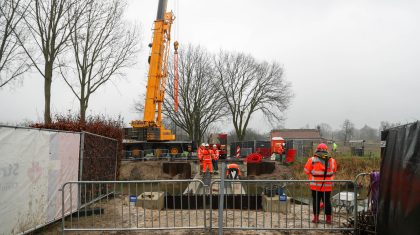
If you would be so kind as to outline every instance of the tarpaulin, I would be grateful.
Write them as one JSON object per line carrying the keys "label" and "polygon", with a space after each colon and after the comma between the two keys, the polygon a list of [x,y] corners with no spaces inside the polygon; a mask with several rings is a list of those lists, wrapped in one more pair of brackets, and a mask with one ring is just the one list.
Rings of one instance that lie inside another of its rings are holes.
{"label": "tarpaulin", "polygon": [[[79,157],[80,133],[74,133],[50,131],[27,128],[0,127],[0,234],[18,234],[35,228],[58,219],[61,217],[61,194],[58,190],[66,181],[78,181]],[[77,207],[77,201],[73,200],[71,208],[74,211]],[[77,189],[73,189],[72,198],[77,198]],[[65,200],[69,198],[69,194]]]}
{"label": "tarpaulin", "polygon": [[420,234],[420,121],[413,123],[397,127],[383,131],[381,137],[382,143],[381,158],[382,158],[380,179],[378,219],[377,230],[379,234]]}

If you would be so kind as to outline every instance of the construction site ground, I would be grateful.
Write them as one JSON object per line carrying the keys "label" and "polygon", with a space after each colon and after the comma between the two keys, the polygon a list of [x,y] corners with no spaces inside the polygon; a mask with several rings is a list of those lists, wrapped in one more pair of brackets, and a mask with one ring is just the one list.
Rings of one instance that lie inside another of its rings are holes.
{"label": "construction site ground", "polygon": [[[104,209],[103,214],[91,216],[70,217],[66,218],[66,227],[81,228],[110,228],[114,227],[119,228],[128,228],[132,227],[147,228],[156,227],[160,224],[161,226],[176,227],[188,226],[197,227],[203,226],[204,220],[204,210],[175,210],[171,209],[165,210],[152,210],[139,207],[130,206],[126,199],[126,195],[122,195],[115,198],[96,203],[93,207],[99,207]],[[224,221],[224,225],[240,228],[245,227],[286,227],[286,216],[287,218],[287,226],[297,228],[311,228],[315,226],[323,228],[332,227],[322,222],[317,225],[310,223],[310,216],[307,207],[296,205],[291,207],[289,213],[274,213],[251,210],[233,210],[229,209],[224,212],[224,218],[229,218]],[[186,229],[172,230],[168,231],[127,231],[97,232],[93,231],[85,232],[66,232],[66,234],[153,234],[208,234],[209,230],[199,229],[192,230]],[[225,230],[225,234],[322,234],[339,234],[336,232],[327,232],[323,231],[311,232],[301,232],[297,231],[283,232],[262,230],[262,231],[253,230],[249,231]],[[61,223],[57,223],[35,234],[59,234],[61,231]],[[213,232],[217,234],[218,216],[218,209],[210,211],[206,209],[206,218],[210,218],[210,213],[212,213]],[[333,226],[336,227],[340,224],[346,222],[346,216],[342,214],[336,214],[334,219]]]}
{"label": "construction site ground", "polygon": [[[66,218],[66,226],[70,225],[70,219],[75,227],[81,226],[89,228],[93,223],[96,227],[113,226],[129,228],[131,226],[147,227],[156,226],[160,223],[165,226],[168,220],[168,226],[173,226],[175,217],[178,228],[180,223],[193,226],[203,226],[204,209],[190,210],[169,209],[167,210],[153,210],[130,206],[127,201],[127,195],[120,194],[113,198],[96,203],[93,207],[100,207],[104,209],[103,214],[76,218]],[[310,221],[309,206],[293,205],[293,210],[286,214],[281,212],[275,213],[251,210],[249,214],[247,210],[229,209],[224,212],[224,216],[227,220],[228,226],[237,227],[257,226],[275,227],[286,227],[286,215],[288,226],[307,228],[315,226]],[[119,180],[145,180],[168,179],[181,179],[182,175],[171,176],[162,172],[162,161],[139,161],[137,162],[123,162],[120,169],[120,176]],[[67,234],[208,234],[209,230],[199,229],[177,229],[179,230],[137,231],[107,231],[71,232]],[[340,234],[337,232],[331,231],[281,231],[259,230],[225,230],[225,234],[335,234]],[[276,166],[273,172],[250,177],[248,179],[290,179],[294,177],[293,172],[291,167],[275,163]],[[61,234],[61,221],[60,221],[34,233],[37,234]],[[212,212],[213,229],[213,233],[217,233],[218,215],[218,209],[210,210],[206,210],[206,217],[208,218]],[[342,225],[346,220],[348,215],[337,213],[334,219],[334,226],[337,227]],[[199,165],[195,162],[191,162],[191,168],[192,178],[200,178],[199,170]],[[245,180],[246,178],[246,165],[240,163],[240,167]],[[329,226],[321,222],[318,226]],[[220,175],[213,177],[213,180],[220,177]],[[182,191],[185,189],[178,189]]]}

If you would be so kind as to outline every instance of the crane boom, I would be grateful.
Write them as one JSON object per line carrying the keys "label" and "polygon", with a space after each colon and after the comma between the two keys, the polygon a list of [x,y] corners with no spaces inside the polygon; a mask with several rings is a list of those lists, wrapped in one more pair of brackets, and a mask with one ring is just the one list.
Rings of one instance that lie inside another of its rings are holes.
{"label": "crane boom", "polygon": [[[166,12],[167,0],[159,0],[159,2],[156,19],[154,23],[154,29],[153,40],[151,44],[151,53],[149,57],[149,66],[148,78],[143,120],[136,120],[131,122],[132,127],[140,131],[139,135],[143,135],[147,140],[162,141],[175,140],[175,135],[172,134],[170,130],[166,130],[162,122],[162,106],[164,99],[165,90],[168,67],[167,65],[170,45],[171,33],[171,26],[175,18],[172,12]],[[177,44],[176,42],[175,50],[177,50]]]}

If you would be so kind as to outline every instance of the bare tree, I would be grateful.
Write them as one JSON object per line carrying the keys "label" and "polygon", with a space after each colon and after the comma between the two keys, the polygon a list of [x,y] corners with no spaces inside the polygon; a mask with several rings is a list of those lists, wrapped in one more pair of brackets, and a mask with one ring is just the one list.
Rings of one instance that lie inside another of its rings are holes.
{"label": "bare tree", "polygon": [[38,0],[33,0],[29,2],[28,9],[24,17],[25,22],[28,29],[31,40],[26,43],[18,36],[19,42],[25,51],[31,62],[44,79],[44,98],[45,102],[44,115],[44,121],[46,124],[51,123],[51,113],[50,109],[51,99],[51,86],[53,79],[54,70],[59,66],[57,59],[67,48],[70,36],[73,32],[75,27],[74,22],[79,16],[84,7],[76,8],[78,0],[68,1],[70,0],[52,0],[48,1]]}
{"label": "bare tree", "polygon": [[79,101],[80,105],[80,120],[85,121],[86,113],[91,96],[100,87],[106,83],[111,79],[117,78],[122,76],[125,69],[135,64],[135,58],[139,49],[139,35],[137,27],[130,27],[128,23],[122,18],[127,5],[125,1],[117,0],[100,1],[88,0],[85,2],[79,2],[80,6],[84,6],[85,11],[77,18],[73,18],[75,29],[71,35],[70,40],[73,50],[73,55],[75,68],[64,67],[60,67],[61,73],[65,81]]}
{"label": "bare tree", "polygon": [[19,44],[18,37],[20,37],[24,42],[26,34],[20,24],[25,13],[26,7],[21,2],[21,0],[2,0],[0,3],[0,88],[18,78],[30,68],[26,54]]}
{"label": "bare tree", "polygon": [[332,128],[329,124],[325,123],[321,123],[317,125],[317,128],[320,132],[321,137],[325,138],[329,138],[332,139]]}
{"label": "bare tree", "polygon": [[342,133],[343,137],[344,145],[346,145],[352,136],[354,132],[354,125],[349,119],[345,119],[345,120],[342,125]]}
{"label": "bare tree", "polygon": [[360,135],[360,139],[367,140],[379,141],[379,138],[378,133],[379,133],[378,129],[373,128],[367,125],[366,125],[359,130]]}
{"label": "bare tree", "polygon": [[380,124],[379,131],[381,131],[391,128],[402,125],[402,123],[398,122],[397,123],[393,123],[386,121],[381,121]]}
{"label": "bare tree", "polygon": [[[246,136],[244,137],[243,141],[262,140],[265,140],[270,138],[270,133],[261,133],[254,129],[250,128],[248,128],[246,132]],[[233,130],[228,133],[228,143],[230,143],[238,141],[235,130]]]}
{"label": "bare tree", "polygon": [[292,98],[291,85],[284,79],[282,67],[278,63],[258,62],[253,57],[239,53],[233,53],[221,52],[215,60],[215,66],[217,83],[216,87],[220,87],[217,94],[222,97],[228,105],[228,109],[232,117],[237,138],[241,141],[245,138],[247,129],[251,116],[256,112],[260,111],[264,114],[266,119],[271,123],[283,121],[281,113],[287,109]]}
{"label": "bare tree", "polygon": [[165,97],[163,112],[167,118],[169,118],[179,127],[184,130],[197,145],[202,141],[206,132],[211,126],[215,122],[226,117],[226,106],[223,98],[218,93],[219,87],[215,86],[215,78],[212,63],[212,56],[204,49],[198,46],[189,45],[187,48],[180,48],[179,53],[179,108],[177,113],[174,109],[174,85],[173,80],[174,74],[170,69],[169,73],[169,77]]}

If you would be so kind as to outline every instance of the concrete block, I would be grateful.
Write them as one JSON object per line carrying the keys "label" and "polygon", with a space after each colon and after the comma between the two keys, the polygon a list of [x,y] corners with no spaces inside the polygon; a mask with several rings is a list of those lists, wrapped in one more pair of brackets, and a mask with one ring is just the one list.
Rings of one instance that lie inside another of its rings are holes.
{"label": "concrete block", "polygon": [[145,208],[146,209],[153,209],[160,210],[164,208],[164,192],[145,192],[140,195],[137,198],[136,206]]}
{"label": "concrete block", "polygon": [[262,198],[262,203],[263,211],[268,212],[272,211],[273,212],[277,212],[286,213],[291,210],[290,209],[291,201],[290,203],[291,197],[287,197],[287,200],[285,201],[281,201],[279,200],[279,196],[277,195],[273,197],[268,197],[270,196],[263,195]]}

